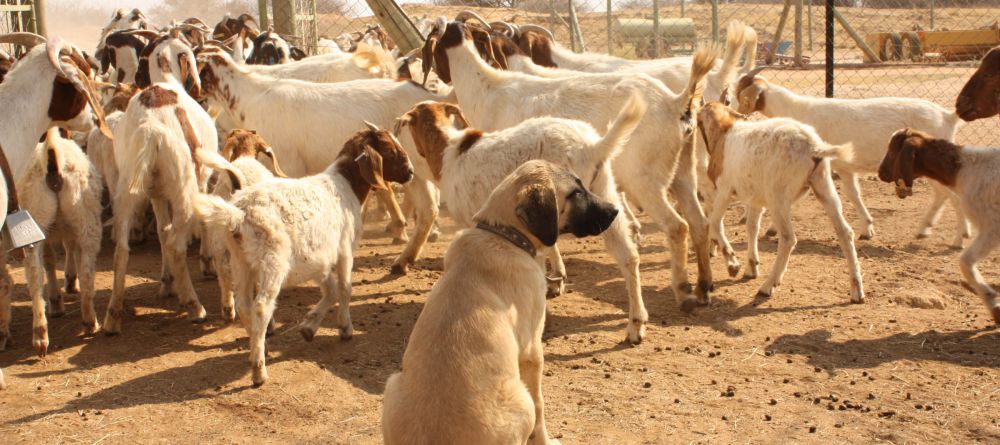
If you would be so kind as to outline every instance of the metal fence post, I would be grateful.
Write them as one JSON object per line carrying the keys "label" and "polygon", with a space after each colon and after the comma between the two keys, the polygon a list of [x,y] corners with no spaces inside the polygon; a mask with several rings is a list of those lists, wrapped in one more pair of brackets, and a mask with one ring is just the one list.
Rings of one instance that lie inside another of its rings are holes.
{"label": "metal fence post", "polygon": [[826,0],[825,29],[825,43],[826,47],[825,56],[825,96],[829,98],[834,97],[834,4],[834,0]]}
{"label": "metal fence post", "polygon": [[794,62],[796,66],[803,66],[803,31],[803,0],[796,0],[795,8],[794,51]]}

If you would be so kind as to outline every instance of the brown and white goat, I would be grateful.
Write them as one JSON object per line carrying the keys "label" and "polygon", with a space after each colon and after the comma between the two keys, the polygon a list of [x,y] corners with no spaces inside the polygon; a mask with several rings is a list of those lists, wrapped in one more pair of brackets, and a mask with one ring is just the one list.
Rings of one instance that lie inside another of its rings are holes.
{"label": "brown and white goat", "polygon": [[970,78],[960,92],[956,100],[956,113],[965,121],[970,121],[996,116],[1000,110],[1000,45],[990,50],[983,58],[978,69]]}
{"label": "brown and white goat", "polygon": [[[0,36],[0,43],[17,43],[31,48],[7,75],[0,85],[0,103],[17,115],[17,119],[0,119],[0,147],[8,160],[11,176],[0,182],[0,207],[10,212],[19,208],[16,196],[11,193],[10,186],[33,165],[39,137],[53,126],[61,126],[76,131],[86,131],[92,124],[92,120],[97,119],[99,127],[108,132],[91,74],[91,68],[79,50],[66,44],[57,38],[47,41],[43,37],[26,33],[16,33]],[[45,355],[48,345],[48,332],[45,314],[47,305],[41,285],[42,259],[42,247],[25,247],[26,279],[33,312],[33,346],[40,355]],[[0,266],[0,307],[6,306],[13,286],[7,268]],[[10,312],[0,313],[0,350],[5,349],[9,336]]]}
{"label": "brown and white goat", "polygon": [[413,170],[406,153],[389,131],[381,130],[369,124],[369,129],[357,133],[346,142],[332,164],[322,173],[295,179],[274,178],[238,192],[229,203],[217,196],[199,195],[194,208],[212,231],[227,233],[226,242],[230,254],[239,316],[250,337],[250,361],[253,385],[258,386],[267,380],[265,361],[265,335],[281,290],[311,280],[319,280],[323,298],[306,316],[300,325],[300,332],[306,340],[312,340],[323,318],[337,299],[337,323],[342,339],[351,338],[353,331],[349,310],[354,252],[363,233],[361,209],[372,188],[385,188],[387,181],[405,183],[413,177]]}
{"label": "brown and white goat", "polygon": [[904,198],[911,195],[914,179],[926,177],[951,189],[958,195],[964,212],[979,232],[960,257],[960,268],[965,281],[983,300],[995,321],[1000,324],[1000,303],[997,299],[997,291],[986,283],[978,269],[977,262],[1000,245],[1000,175],[1000,149],[958,145],[946,140],[934,138],[926,133],[908,128],[896,132],[890,140],[887,153],[879,168],[879,179],[895,184],[897,197]]}
{"label": "brown and white goat", "polygon": [[702,108],[698,117],[699,132],[705,143],[709,156],[708,176],[717,187],[710,218],[713,238],[722,246],[730,277],[738,273],[740,265],[725,234],[721,219],[734,195],[748,206],[747,228],[748,250],[747,278],[757,278],[759,261],[757,238],[761,216],[765,207],[771,210],[779,235],[778,254],[770,273],[758,292],[759,297],[769,298],[783,279],[790,255],[796,244],[791,214],[792,204],[808,190],[812,190],[832,222],[848,265],[852,303],[862,303],[864,298],[861,273],[853,238],[853,232],[842,215],[842,206],[833,184],[830,169],[830,159],[850,160],[851,145],[833,146],[823,142],[812,127],[788,118],[775,118],[751,122],[742,120],[746,117],[717,101]]}

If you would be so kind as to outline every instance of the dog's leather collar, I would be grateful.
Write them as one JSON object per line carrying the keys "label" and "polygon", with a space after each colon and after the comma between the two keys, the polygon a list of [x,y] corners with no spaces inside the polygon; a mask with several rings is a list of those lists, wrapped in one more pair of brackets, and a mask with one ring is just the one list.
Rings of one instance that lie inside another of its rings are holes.
{"label": "dog's leather collar", "polygon": [[505,225],[493,225],[481,222],[476,225],[476,228],[490,232],[503,238],[519,248],[527,252],[530,256],[535,257],[537,252],[534,246],[525,235],[513,227]]}

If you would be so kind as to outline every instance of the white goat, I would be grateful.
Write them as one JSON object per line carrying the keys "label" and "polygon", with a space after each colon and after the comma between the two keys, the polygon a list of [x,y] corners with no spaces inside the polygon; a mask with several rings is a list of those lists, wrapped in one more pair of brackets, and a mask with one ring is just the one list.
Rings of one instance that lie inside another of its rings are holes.
{"label": "white goat", "polygon": [[[584,74],[574,77],[551,79],[493,69],[479,56],[473,41],[492,49],[489,31],[459,22],[445,23],[442,18],[424,47],[424,55],[433,55],[434,69],[443,81],[454,84],[459,104],[474,125],[488,132],[517,125],[527,118],[547,115],[577,119],[599,127],[606,125],[633,93],[637,93],[647,102],[649,109],[624,150],[612,163],[616,181],[631,199],[639,203],[668,234],[671,246],[672,286],[675,297],[685,310],[691,310],[697,303],[708,304],[712,287],[712,278],[709,260],[708,224],[697,198],[693,139],[694,111],[704,78],[715,62],[716,49],[699,49],[695,55],[689,84],[678,94],[671,93],[661,82],[643,74]],[[633,342],[641,341],[644,323],[649,319],[642,302],[638,272],[639,256],[618,259],[629,296],[629,316],[628,337]],[[693,290],[686,275],[687,239],[689,229],[693,239],[698,260],[698,289]],[[678,214],[667,200],[668,191],[675,197],[687,221]]]}
{"label": "white goat", "polygon": [[[522,163],[534,159],[543,159],[567,167],[587,182],[586,186],[597,195],[613,203],[619,203],[619,197],[609,162],[628,139],[645,112],[645,103],[637,96],[626,103],[603,137],[599,136],[592,126],[582,121],[549,117],[531,118],[514,127],[486,134],[468,127],[468,122],[455,105],[436,102],[423,102],[397,120],[396,133],[407,125],[416,144],[416,153],[409,152],[411,159],[421,159],[416,164],[418,173],[428,172],[440,188],[442,199],[459,227],[471,227],[473,217],[497,184]],[[626,218],[622,218],[604,233],[606,245],[615,259],[638,257],[635,245],[622,240],[635,236]],[[560,259],[552,261],[558,276],[550,280],[562,287],[567,274]],[[452,118],[461,124],[461,128],[454,128]],[[558,249],[553,245],[553,256],[559,257]],[[396,263],[413,261],[404,257]],[[624,269],[628,264],[619,264]]]}
{"label": "white goat", "polygon": [[[427,100],[440,100],[440,97],[411,82],[399,82],[387,79],[373,79],[323,84],[290,79],[277,79],[252,73],[246,67],[236,64],[225,52],[202,52],[198,57],[208,104],[223,119],[229,120],[235,127],[255,130],[271,144],[289,176],[298,177],[321,172],[336,158],[336,151],[328,149],[330,143],[347,139],[366,121],[386,127],[417,103]],[[418,180],[406,188],[409,196],[421,203],[434,202],[426,180]],[[399,211],[393,210],[395,237],[401,238],[405,224]],[[383,201],[390,202],[386,192],[379,191]],[[404,141],[409,147],[413,141]]]}
{"label": "white goat", "polygon": [[[26,33],[16,33],[0,36],[0,43],[17,43],[32,47],[7,75],[0,85],[0,101],[15,119],[0,120],[0,145],[10,167],[10,175],[3,174],[4,180],[0,182],[0,207],[10,212],[19,209],[18,202],[12,190],[15,178],[21,178],[34,164],[38,138],[53,126],[61,126],[76,131],[84,131],[90,128],[92,119],[96,117],[101,128],[108,132],[98,100],[98,94],[90,77],[91,69],[77,49],[69,46],[57,38],[47,42],[43,37]],[[41,286],[42,262],[42,248],[36,247],[25,247],[25,271],[29,295],[32,300],[33,324],[33,346],[40,355],[45,355],[48,345],[48,332],[45,314],[46,303]],[[0,267],[0,350],[4,349],[10,335],[9,326],[10,321],[9,300],[13,284],[6,267]]]}
{"label": "white goat", "polygon": [[[580,72],[599,73],[643,73],[659,80],[671,91],[682,91],[689,81],[692,57],[685,56],[646,60],[631,60],[598,53],[577,53],[561,46],[544,35],[529,31],[518,36],[521,43],[518,55],[508,57],[509,69],[545,77],[566,77]],[[754,56],[758,37],[754,29],[736,20],[731,20],[727,28],[725,53],[706,77],[704,96],[716,101],[724,96],[728,97],[728,88],[734,79],[741,54],[746,50],[747,57],[742,72],[752,70],[756,60]],[[551,63],[547,63],[546,53],[552,53]]]}
{"label": "white goat", "polygon": [[[63,296],[60,291],[55,268],[57,256],[55,245],[60,244],[65,248],[65,285],[67,293],[80,293],[81,312],[85,335],[96,334],[100,328],[94,307],[94,286],[96,259],[101,245],[102,230],[101,217],[101,177],[77,144],[60,136],[58,128],[52,127],[46,134],[45,141],[35,148],[30,165],[18,178],[16,184],[19,202],[34,218],[47,237],[43,243],[45,277],[36,273],[25,274],[34,281],[28,287],[44,287],[45,298],[50,302],[49,311],[51,315],[62,315],[65,311]],[[0,268],[6,268],[6,255],[0,255]],[[0,313],[9,312],[9,298],[5,303],[8,307],[0,309]]]}
{"label": "white goat", "polygon": [[[203,156],[217,155],[217,134],[211,118],[196,101],[186,94],[175,77],[167,72],[168,82],[154,84],[133,97],[115,130],[114,150],[119,176],[114,198],[114,238],[116,246],[114,261],[114,281],[112,294],[103,328],[107,334],[121,333],[125,279],[129,253],[128,236],[136,207],[147,198],[152,201],[163,258],[160,294],[164,295],[177,294],[182,307],[193,321],[204,321],[206,314],[193,288],[186,262],[187,247],[196,224],[192,200],[206,186],[210,170],[200,164]],[[196,81],[194,89],[200,88]]]}
{"label": "white goat", "polygon": [[771,209],[779,235],[778,253],[773,268],[758,292],[758,297],[768,298],[782,281],[790,255],[797,242],[791,220],[791,206],[807,189],[811,189],[823,206],[837,233],[842,251],[847,260],[852,302],[861,303],[864,299],[862,279],[851,229],[842,215],[842,207],[830,174],[830,160],[850,161],[851,145],[832,146],[822,141],[813,128],[791,119],[777,118],[754,122],[743,122],[744,116],[718,102],[707,104],[699,113],[698,124],[710,157],[708,175],[717,188],[710,218],[713,237],[722,247],[730,276],[735,277],[741,267],[722,227],[722,218],[733,196],[745,203],[749,208],[747,220],[748,258],[747,278],[755,278],[758,274],[759,258],[757,248],[757,237],[761,215],[765,207]]}
{"label": "white goat", "polygon": [[[379,78],[395,79],[397,71],[395,60],[384,49],[361,43],[356,51],[351,53],[334,53],[310,57],[289,63],[272,65],[248,65],[244,66],[247,72],[266,76],[278,79],[295,79],[319,83],[331,83],[362,79]],[[209,46],[199,51],[199,55],[210,52],[217,51],[216,47]]]}
{"label": "white goat", "polygon": [[908,128],[898,131],[891,137],[885,157],[879,168],[879,177],[882,181],[896,183],[896,194],[901,198],[912,195],[913,180],[925,176],[957,193],[964,212],[976,227],[978,234],[960,256],[960,268],[964,279],[974,292],[982,298],[996,323],[1000,323],[1000,303],[997,299],[997,291],[986,282],[977,267],[977,262],[1000,245],[1000,178],[997,174],[1000,169],[1000,149],[957,145],[945,139],[934,138],[931,134]]}
{"label": "white goat", "polygon": [[271,319],[280,290],[310,280],[321,282],[322,299],[309,313],[299,326],[305,340],[311,340],[331,305],[338,299],[337,322],[342,339],[351,338],[353,331],[349,310],[353,253],[363,233],[361,210],[370,189],[387,187],[385,181],[406,182],[412,177],[412,166],[398,141],[388,132],[369,125],[369,130],[360,132],[347,141],[334,162],[323,173],[298,179],[272,179],[237,193],[230,204],[218,197],[203,194],[196,202],[196,210],[212,230],[227,233],[226,242],[230,255],[239,315],[250,337],[250,361],[253,385],[258,386],[267,380],[264,349],[266,327]]}
{"label": "white goat", "polygon": [[[893,98],[849,99],[819,98],[801,95],[768,81],[757,74],[762,67],[740,78],[736,88],[739,105],[738,111],[747,115],[757,110],[767,117],[789,117],[812,126],[823,140],[831,144],[853,144],[855,157],[849,162],[832,160],[832,167],[841,177],[848,198],[862,218],[861,239],[869,239],[874,236],[873,219],[862,201],[858,180],[858,173],[875,172],[886,151],[886,143],[897,129],[909,127],[925,131],[938,138],[953,140],[960,120],[954,111],[925,100],[909,98]],[[962,214],[957,198],[942,186],[936,185],[933,203],[922,221],[917,237],[923,238],[929,235],[932,227],[939,215],[944,200],[950,198],[958,216],[958,229],[951,245],[961,247],[963,237],[969,236],[969,227]]]}
{"label": "white goat", "polygon": [[[222,158],[229,159],[230,163],[205,163],[223,174],[218,179],[211,193],[226,200],[230,199],[235,192],[275,177],[272,171],[276,172],[279,177],[285,177],[270,146],[257,133],[247,130],[238,129],[232,131],[228,136],[221,152]],[[226,232],[207,229],[201,245],[201,254],[203,258],[210,258],[219,283],[222,315],[224,320],[230,321],[235,318],[235,311],[232,276],[229,256],[225,246]],[[262,155],[271,159],[271,171],[256,159]]]}

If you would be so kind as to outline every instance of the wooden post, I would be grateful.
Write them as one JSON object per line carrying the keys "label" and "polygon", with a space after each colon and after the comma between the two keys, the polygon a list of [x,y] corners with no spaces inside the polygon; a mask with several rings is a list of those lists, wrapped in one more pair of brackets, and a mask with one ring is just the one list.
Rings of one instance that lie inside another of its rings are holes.
{"label": "wooden post", "polygon": [[273,14],[273,26],[275,31],[280,34],[289,35],[297,35],[296,30],[295,11],[295,0],[272,0]]}
{"label": "wooden post", "polygon": [[844,16],[835,8],[833,8],[833,13],[835,18],[848,33],[862,51],[868,56],[870,60],[877,61],[881,60],[876,53],[872,50],[858,33],[848,22]]}
{"label": "wooden post", "polygon": [[813,0],[809,0],[808,7],[808,47],[811,53],[814,49],[813,38]]}
{"label": "wooden post", "polygon": [[606,20],[607,28],[607,52],[609,55],[613,53],[612,32],[612,0],[607,0],[606,4],[607,12]]}
{"label": "wooden post", "polygon": [[268,0],[258,0],[259,18],[259,24],[262,29],[267,29],[270,23],[268,13]]}
{"label": "wooden post", "polygon": [[574,51],[579,52],[577,53],[586,51],[585,45],[582,36],[582,32],[580,27],[576,10],[573,0],[567,0],[569,13],[571,39],[573,42]]}
{"label": "wooden post", "polygon": [[766,59],[765,64],[769,65],[773,63],[779,43],[781,42],[782,33],[786,23],[791,6],[791,0],[785,0],[785,2],[774,37],[773,42]]}
{"label": "wooden post", "polygon": [[424,41],[422,37],[407,15],[397,3],[393,0],[366,0],[373,13],[386,32],[393,40],[399,48],[401,54],[406,54],[418,48],[422,47]]}
{"label": "wooden post", "polygon": [[660,23],[659,4],[659,0],[653,0],[653,15],[652,48],[652,58],[660,58]]}
{"label": "wooden post", "polygon": [[794,61],[795,65],[800,67],[804,65],[802,56],[803,56],[803,0],[796,0],[795,9],[794,49]]}
{"label": "wooden post", "polygon": [[33,5],[36,33],[44,37],[48,37],[47,28],[46,6],[45,0],[34,0],[34,5]]}
{"label": "wooden post", "polygon": [[712,0],[711,3],[712,33],[713,42],[719,42],[720,37],[719,34],[719,10],[718,6],[719,0]]}

